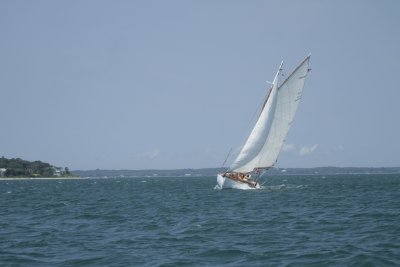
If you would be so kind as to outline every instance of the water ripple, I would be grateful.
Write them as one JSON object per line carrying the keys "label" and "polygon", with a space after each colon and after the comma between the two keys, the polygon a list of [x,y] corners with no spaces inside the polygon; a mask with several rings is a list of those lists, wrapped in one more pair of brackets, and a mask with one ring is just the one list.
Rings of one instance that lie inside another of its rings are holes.
{"label": "water ripple", "polygon": [[214,190],[215,177],[103,179],[67,180],[30,180],[0,181],[0,262],[2,266],[221,266],[303,266],[400,266],[400,202],[399,175],[363,176],[335,176],[320,177],[283,176],[270,178],[264,189],[247,191],[233,190]]}

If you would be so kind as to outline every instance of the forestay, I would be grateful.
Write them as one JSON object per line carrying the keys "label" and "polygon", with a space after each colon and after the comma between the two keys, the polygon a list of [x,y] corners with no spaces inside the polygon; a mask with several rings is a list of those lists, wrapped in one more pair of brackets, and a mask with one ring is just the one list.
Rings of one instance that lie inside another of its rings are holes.
{"label": "forestay", "polygon": [[273,166],[276,161],[294,118],[302,93],[305,81],[308,71],[310,55],[287,77],[287,78],[278,88],[278,80],[281,69],[281,66],[276,75],[271,89],[264,106],[254,127],[245,144],[231,167],[231,171],[236,172],[250,172],[257,168],[265,168]]}

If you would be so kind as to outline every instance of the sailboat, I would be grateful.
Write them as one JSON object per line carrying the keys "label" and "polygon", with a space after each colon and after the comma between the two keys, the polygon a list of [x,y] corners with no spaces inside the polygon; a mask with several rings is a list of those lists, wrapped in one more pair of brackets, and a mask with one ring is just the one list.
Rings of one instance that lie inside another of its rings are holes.
{"label": "sailboat", "polygon": [[229,169],[226,172],[217,174],[217,186],[221,189],[225,188],[244,189],[257,189],[261,188],[258,180],[268,169],[273,167],[276,162],[294,118],[296,112],[301,98],[306,77],[310,69],[309,68],[310,55],[308,55],[284,80],[279,86],[279,79],[282,75],[282,71],[283,61],[280,65],[265,99],[262,108],[255,125],[238,155]]}

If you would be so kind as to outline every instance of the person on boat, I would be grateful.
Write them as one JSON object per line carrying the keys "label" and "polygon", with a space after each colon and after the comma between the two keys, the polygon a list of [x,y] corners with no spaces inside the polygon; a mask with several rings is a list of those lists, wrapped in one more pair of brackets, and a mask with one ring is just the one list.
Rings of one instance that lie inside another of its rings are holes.
{"label": "person on boat", "polygon": [[235,173],[226,173],[226,176],[231,179],[237,179],[237,174]]}

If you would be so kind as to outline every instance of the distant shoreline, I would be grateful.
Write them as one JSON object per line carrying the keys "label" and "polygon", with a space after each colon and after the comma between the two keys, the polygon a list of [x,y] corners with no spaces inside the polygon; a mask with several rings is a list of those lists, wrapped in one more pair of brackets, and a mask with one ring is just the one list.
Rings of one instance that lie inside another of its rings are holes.
{"label": "distant shoreline", "polygon": [[88,177],[83,178],[83,177],[72,176],[70,177],[0,177],[0,180],[62,180],[79,179],[87,179]]}
{"label": "distant shoreline", "polygon": [[[162,169],[132,170],[102,170],[98,169],[94,170],[76,170],[71,172],[76,176],[43,177],[25,177],[19,176],[13,177],[0,177],[0,180],[6,181],[15,180],[57,180],[101,178],[136,178],[151,177],[155,178],[168,177],[201,177],[214,176],[218,173],[225,172],[228,168],[202,168],[198,169]],[[308,175],[312,176],[317,175],[352,175],[363,174],[367,175],[382,174],[400,174],[400,167],[319,167],[314,168],[272,168],[267,171],[266,176],[276,176],[285,175],[289,176],[296,175]]]}

